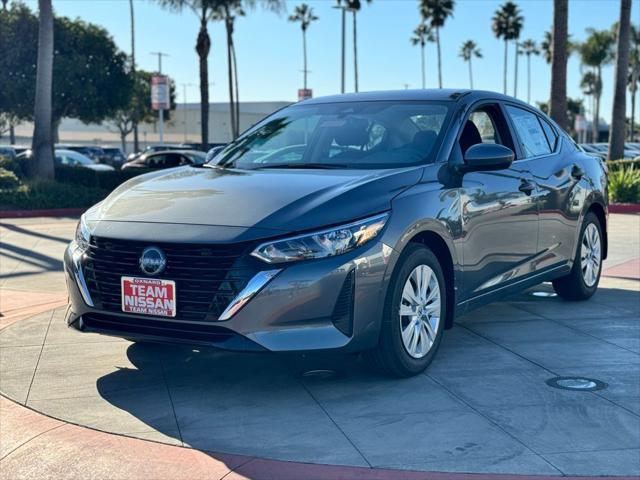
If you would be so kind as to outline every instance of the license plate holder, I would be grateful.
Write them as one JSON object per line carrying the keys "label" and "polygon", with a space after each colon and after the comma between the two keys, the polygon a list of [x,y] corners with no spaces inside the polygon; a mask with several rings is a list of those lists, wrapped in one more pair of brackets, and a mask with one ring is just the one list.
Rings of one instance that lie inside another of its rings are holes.
{"label": "license plate holder", "polygon": [[175,281],[160,279],[140,277],[123,276],[121,279],[121,307],[123,312],[130,313],[153,316],[168,317],[176,317],[176,288]]}

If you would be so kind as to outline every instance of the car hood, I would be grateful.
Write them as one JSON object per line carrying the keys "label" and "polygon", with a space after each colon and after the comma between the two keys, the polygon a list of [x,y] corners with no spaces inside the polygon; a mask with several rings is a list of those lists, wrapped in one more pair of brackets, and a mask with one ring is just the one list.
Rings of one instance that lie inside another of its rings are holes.
{"label": "car hood", "polygon": [[246,171],[227,169],[182,167],[143,175],[133,178],[113,191],[105,200],[89,212],[92,221],[182,224],[239,227],[256,229],[264,231],[293,232],[346,222],[390,209],[392,197],[420,181],[422,168],[418,167],[388,170],[260,170]]}

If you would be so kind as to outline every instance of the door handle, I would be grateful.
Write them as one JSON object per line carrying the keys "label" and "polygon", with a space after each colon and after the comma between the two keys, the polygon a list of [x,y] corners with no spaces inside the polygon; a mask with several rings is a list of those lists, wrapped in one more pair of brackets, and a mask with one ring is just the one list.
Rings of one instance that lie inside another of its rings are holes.
{"label": "door handle", "polygon": [[527,195],[531,195],[532,192],[535,188],[535,184],[529,180],[521,179],[521,184],[520,182],[519,190]]}
{"label": "door handle", "polygon": [[584,171],[579,165],[575,164],[572,167],[571,171],[571,175],[574,179],[579,180],[585,175]]}

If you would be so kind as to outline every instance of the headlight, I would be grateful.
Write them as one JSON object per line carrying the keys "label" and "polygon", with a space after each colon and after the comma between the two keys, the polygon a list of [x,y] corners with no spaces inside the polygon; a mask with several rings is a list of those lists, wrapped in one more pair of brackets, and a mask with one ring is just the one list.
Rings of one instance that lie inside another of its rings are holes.
{"label": "headlight", "polygon": [[75,241],[80,249],[85,250],[89,248],[91,233],[90,229],[86,222],[84,215],[82,215],[76,229],[75,236]]}
{"label": "headlight", "polygon": [[252,252],[252,255],[268,263],[279,263],[322,258],[343,254],[360,246],[377,236],[384,226],[390,214],[385,213],[373,217],[338,227],[310,234],[293,237],[262,244]]}

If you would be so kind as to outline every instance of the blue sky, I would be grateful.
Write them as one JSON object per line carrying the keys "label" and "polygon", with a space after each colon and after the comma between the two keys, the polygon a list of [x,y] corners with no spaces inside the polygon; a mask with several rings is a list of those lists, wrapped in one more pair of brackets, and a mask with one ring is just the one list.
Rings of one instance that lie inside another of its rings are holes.
{"label": "blue sky", "polygon": [[[277,15],[258,8],[237,21],[235,37],[238,62],[241,100],[295,100],[298,88],[302,86],[302,53],[300,25],[287,21],[287,14]],[[416,0],[374,0],[358,14],[359,81],[361,90],[420,88],[420,65],[419,48],[411,46],[409,39],[412,31],[420,21]],[[188,10],[180,14],[164,10],[155,1],[139,0],[135,2],[136,18],[136,53],[139,68],[156,70],[157,60],[150,52],[161,51],[171,55],[163,60],[163,70],[179,84],[188,83],[187,101],[198,101],[198,60],[194,48],[198,27],[196,16]],[[494,37],[491,28],[491,17],[502,2],[491,0],[457,0],[454,15],[441,32],[444,87],[468,87],[467,66],[458,55],[461,42],[471,38],[478,43],[484,57],[474,62],[474,87],[502,91],[503,43]],[[333,8],[334,0],[306,0],[320,18],[308,29],[309,83],[317,96],[339,93],[340,84],[340,12]],[[56,14],[79,18],[104,26],[113,36],[117,44],[126,52],[130,51],[130,20],[127,0],[53,0]],[[574,40],[584,40],[586,27],[609,28],[619,14],[618,0],[569,0],[569,30]],[[210,79],[213,83],[211,101],[227,101],[225,37],[222,23],[211,23]],[[525,19],[522,39],[531,38],[539,42],[552,23],[552,0],[518,0]],[[532,57],[532,103],[548,99],[550,69],[541,57]],[[601,111],[603,119],[610,119],[613,78],[613,70],[610,66],[603,71],[604,89]],[[568,66],[568,90],[571,97],[580,97],[579,60],[573,55]],[[427,87],[437,87],[436,52],[435,44],[429,44],[427,52]],[[349,22],[347,52],[347,90],[353,90],[353,71]],[[520,65],[518,96],[526,100],[526,62],[522,58]],[[640,25],[640,1],[633,1],[632,22]],[[513,94],[513,58],[510,54],[509,79],[509,94]],[[288,0],[286,9],[290,12],[299,1]],[[178,100],[182,102],[183,90],[179,85]],[[37,1],[31,0],[27,4],[36,9]]]}

